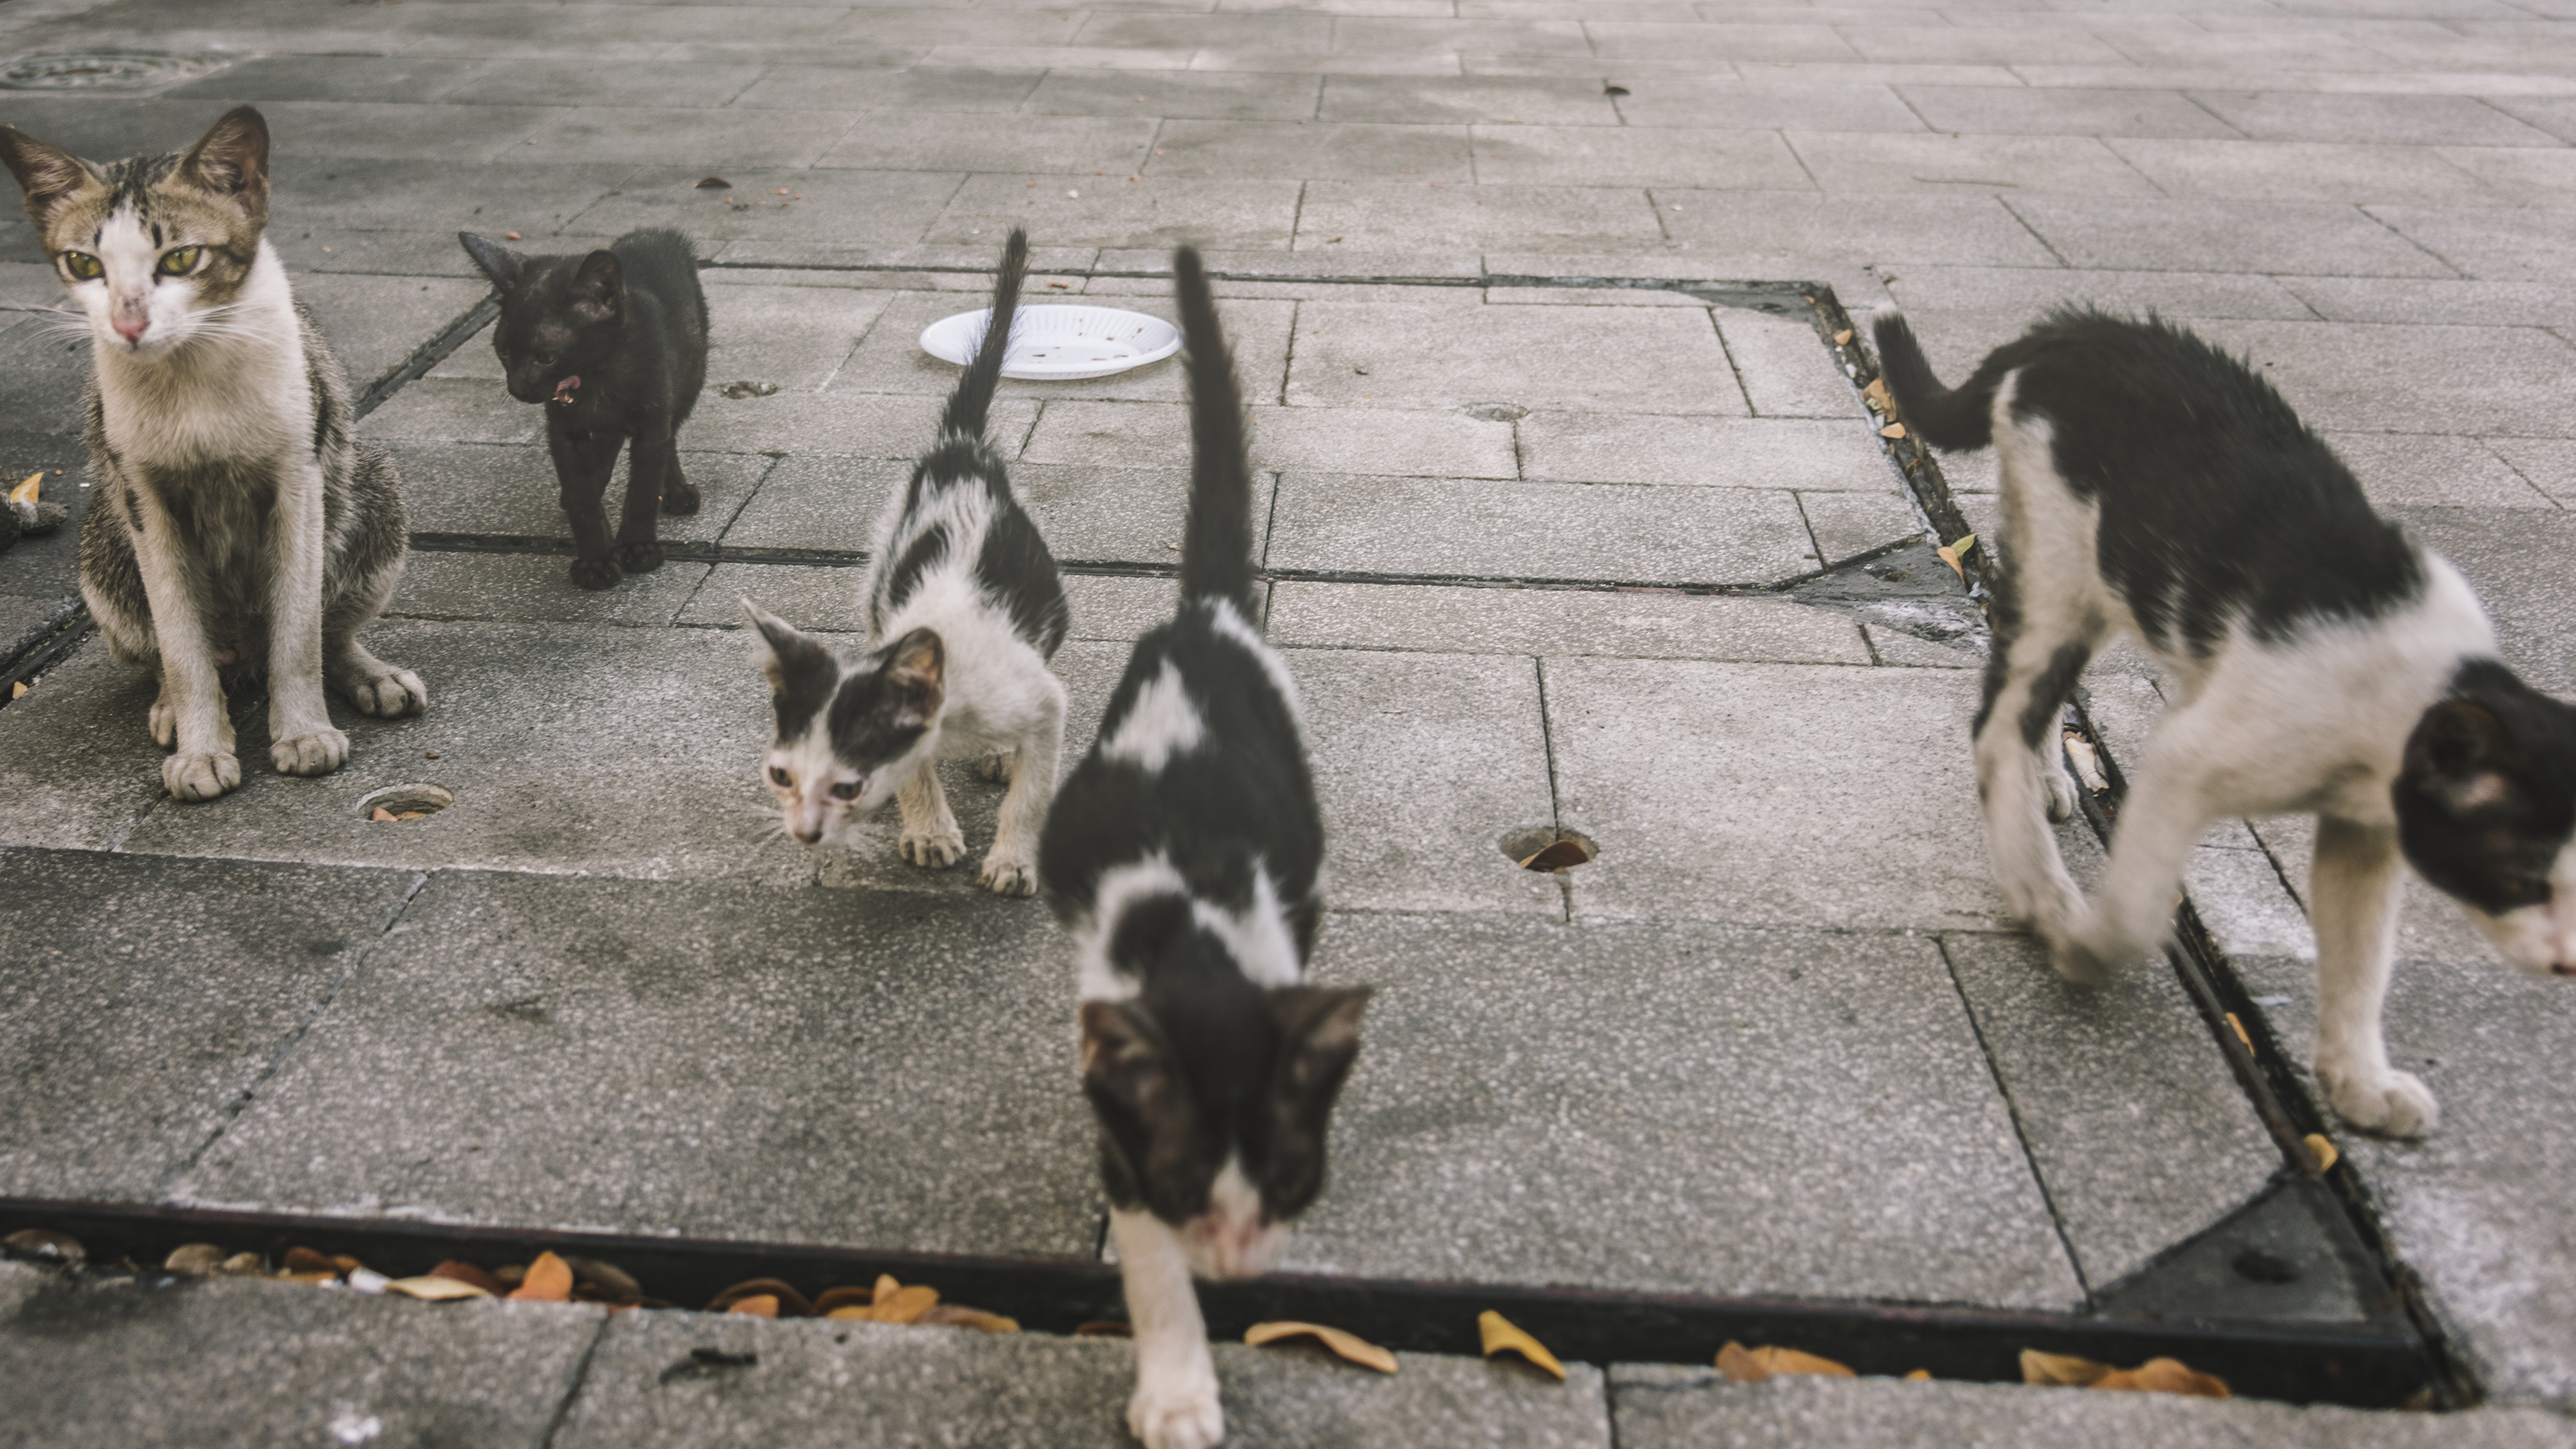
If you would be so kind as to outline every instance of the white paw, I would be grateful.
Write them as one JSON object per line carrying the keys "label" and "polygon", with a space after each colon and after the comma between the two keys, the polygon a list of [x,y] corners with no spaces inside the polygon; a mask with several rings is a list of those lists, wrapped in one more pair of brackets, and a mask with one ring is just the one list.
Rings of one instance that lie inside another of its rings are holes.
{"label": "white paw", "polygon": [[175,754],[164,760],[162,770],[165,787],[175,798],[190,801],[212,800],[238,787],[241,781],[239,760],[230,753],[216,754]]}
{"label": "white paw", "polygon": [[979,884],[998,895],[1022,897],[1036,894],[1038,887],[1038,874],[1035,861],[1024,858],[1005,858],[997,852],[985,858],[979,876]]}
{"label": "white paw", "polygon": [[346,734],[338,729],[325,727],[305,734],[273,743],[270,749],[271,763],[280,774],[307,776],[331,773],[346,763],[349,747]]}
{"label": "white paw", "polygon": [[1148,1449],[1206,1449],[1223,1441],[1224,1423],[1217,1383],[1211,1369],[1192,1373],[1141,1377],[1127,1413],[1130,1430]]}
{"label": "white paw", "polygon": [[899,853],[908,862],[926,868],[944,868],[955,864],[964,855],[964,841],[961,830],[952,827],[944,831],[931,833],[906,830],[899,839]]}
{"label": "white paw", "polygon": [[2320,1063],[2317,1071],[2338,1114],[2351,1126],[2383,1136],[2411,1139],[2424,1137],[2439,1124],[2439,1103],[2421,1079],[2410,1073],[2391,1071],[2377,1080],[2353,1079]]}
{"label": "white paw", "polygon": [[2079,810],[2079,797],[2074,780],[2061,760],[2044,765],[2042,773],[2042,783],[2047,817],[2054,822],[2062,822],[2074,817]]}
{"label": "white paw", "polygon": [[2049,947],[2052,966],[2069,982],[2088,986],[2104,984],[2143,952],[2143,948],[2132,942],[2104,940],[2100,930],[2080,921],[2063,931],[2043,933]]}
{"label": "white paw", "polygon": [[983,780],[999,783],[1006,783],[1012,778],[1014,757],[1012,752],[1005,751],[984,756],[976,764],[975,771]]}
{"label": "white paw", "polygon": [[177,710],[165,699],[157,698],[148,711],[148,728],[155,743],[166,751],[175,747],[177,735]]}
{"label": "white paw", "polygon": [[428,702],[425,687],[417,676],[409,671],[396,669],[381,676],[351,681],[345,691],[347,699],[361,714],[383,718],[399,717],[424,711]]}

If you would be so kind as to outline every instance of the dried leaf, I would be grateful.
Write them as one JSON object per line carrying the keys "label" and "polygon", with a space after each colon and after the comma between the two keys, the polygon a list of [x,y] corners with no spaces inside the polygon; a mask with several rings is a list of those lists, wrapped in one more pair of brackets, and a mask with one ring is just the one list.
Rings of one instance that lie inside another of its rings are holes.
{"label": "dried leaf", "polygon": [[695,183],[695,189],[728,189],[733,184],[721,176],[709,175],[702,178]]}
{"label": "dried leaf", "polygon": [[383,823],[391,823],[395,822],[395,816],[382,805],[374,808],[369,818],[370,822]]}
{"label": "dried leaf", "polygon": [[1879,430],[1880,436],[1893,440],[1900,440],[1907,436],[1907,431],[1901,423],[1889,423]]}
{"label": "dried leaf", "polygon": [[332,1271],[317,1271],[301,1272],[281,1271],[274,1276],[276,1281],[292,1282],[309,1285],[336,1284],[339,1280],[339,1275]]}
{"label": "dried leaf", "polygon": [[1589,862],[1593,857],[1579,842],[1561,839],[1552,843],[1519,862],[1521,868],[1534,871],[1553,872]]}
{"label": "dried leaf", "polygon": [[780,1315],[780,1304],[776,1295],[760,1294],[737,1299],[727,1307],[726,1313],[775,1319]]}
{"label": "dried leaf", "polygon": [[24,697],[30,691],[30,684],[24,680],[13,681],[11,695],[13,700]]}
{"label": "dried leaf", "polygon": [[1903,1376],[1903,1381],[1914,1382],[1932,1382],[1933,1376],[1928,1369],[1918,1368]]}
{"label": "dried leaf", "polygon": [[490,1270],[490,1276],[497,1281],[505,1288],[514,1288],[522,1282],[527,1270],[524,1265],[514,1264],[504,1264]]}
{"label": "dried leaf", "polygon": [[2099,1389],[2125,1389],[2221,1399],[2232,1398],[2228,1385],[2216,1376],[2194,1371],[2179,1361],[2168,1357],[2152,1358],[2135,1370],[2113,1372],[2096,1381],[2093,1387]]}
{"label": "dried leaf", "polygon": [[392,1280],[384,1285],[386,1292],[397,1293],[427,1301],[447,1301],[494,1296],[481,1287],[442,1275],[432,1274]]}
{"label": "dried leaf", "polygon": [[1875,378],[1862,389],[1865,404],[1872,410],[1884,414],[1893,411],[1893,402],[1881,378]]}
{"label": "dried leaf", "polygon": [[505,1285],[494,1274],[475,1265],[453,1260],[439,1262],[430,1272],[429,1276],[445,1278],[475,1287],[495,1296],[505,1292]]}
{"label": "dried leaf", "polygon": [[362,1261],[351,1255],[336,1254],[330,1256],[330,1261],[339,1272],[346,1275],[365,1270]]}
{"label": "dried leaf", "polygon": [[831,1316],[838,1310],[848,1307],[871,1307],[875,1301],[873,1289],[841,1286],[827,1290],[812,1301],[812,1309],[818,1315]]}
{"label": "dried leaf", "polygon": [[1977,535],[1971,532],[1952,543],[1936,548],[1936,555],[1953,569],[1954,573],[1964,581],[1964,572],[1961,561],[1977,544]]}
{"label": "dried leaf", "polygon": [[644,1297],[640,1283],[615,1266],[597,1260],[567,1255],[564,1260],[574,1273],[576,1289],[591,1289],[605,1296],[607,1302],[635,1302]]}
{"label": "dried leaf", "polygon": [[1853,1370],[1839,1362],[1785,1347],[1769,1346],[1749,1350],[1732,1340],[1720,1350],[1715,1366],[1733,1382],[1760,1382],[1770,1377],[1786,1375],[1856,1376]]}
{"label": "dried leaf", "polygon": [[537,1259],[526,1268],[523,1281],[507,1295],[513,1301],[570,1302],[573,1279],[572,1271],[562,1258],[549,1251],[541,1253]]}
{"label": "dried leaf", "polygon": [[726,1311],[735,1301],[754,1296],[767,1296],[776,1300],[780,1310],[779,1316],[794,1318],[812,1316],[812,1305],[797,1289],[781,1280],[770,1278],[760,1278],[737,1283],[722,1291],[706,1305],[706,1312]]}
{"label": "dried leaf", "polygon": [[1127,1338],[1133,1338],[1132,1324],[1122,1321],[1094,1320],[1078,1325],[1074,1331],[1075,1336]]}
{"label": "dried leaf", "polygon": [[972,1329],[992,1333],[1017,1333],[1021,1331],[1018,1322],[1010,1317],[950,1304],[941,1304],[931,1308],[917,1320],[918,1326],[939,1326]]}
{"label": "dried leaf", "polygon": [[336,1277],[340,1270],[331,1257],[308,1248],[298,1246],[289,1248],[282,1261],[282,1272],[289,1274],[325,1273]]}
{"label": "dried leaf", "polygon": [[41,1228],[27,1228],[10,1234],[0,1242],[13,1255],[41,1260],[77,1264],[85,1261],[86,1251],[80,1241],[66,1234]]}
{"label": "dried leaf", "polygon": [[2225,1019],[2242,1044],[2250,1051],[2253,1047],[2250,1038],[2240,1018],[2234,1013],[2225,1013]]}
{"label": "dried leaf", "polygon": [[220,1246],[204,1243],[185,1244],[172,1251],[165,1260],[163,1267],[165,1271],[200,1277],[211,1276],[219,1269],[226,1256]]}
{"label": "dried leaf", "polygon": [[2330,1171],[2339,1160],[2339,1150],[2331,1140],[2321,1134],[2308,1134],[2303,1139],[2304,1144],[2316,1162],[2320,1173]]}
{"label": "dried leaf", "polygon": [[33,504],[39,501],[41,481],[45,470],[39,469],[15,485],[8,493],[8,500],[15,504]]}
{"label": "dried leaf", "polygon": [[2026,1349],[2019,1355],[2024,1384],[2038,1386],[2088,1387],[2113,1371],[2109,1366],[2076,1356],[2047,1354],[2036,1350]]}
{"label": "dried leaf", "polygon": [[509,240],[518,240],[522,239],[520,233],[514,231],[505,233],[505,238]]}
{"label": "dried leaf", "polygon": [[1336,1328],[1294,1321],[1277,1321],[1252,1325],[1243,1336],[1247,1344],[1258,1346],[1293,1337],[1310,1336],[1319,1340],[1336,1355],[1387,1374],[1398,1373],[1398,1362],[1390,1351]]}
{"label": "dried leaf", "polygon": [[1854,337],[1854,332],[1850,329],[1845,329],[1834,334],[1833,339],[1836,346],[1848,345]]}
{"label": "dried leaf", "polygon": [[1530,1363],[1561,1381],[1568,1377],[1560,1361],[1531,1335],[1511,1323],[1497,1312],[1488,1310],[1481,1313],[1478,1320],[1483,1355],[1489,1358],[1502,1351],[1516,1352]]}
{"label": "dried leaf", "polygon": [[264,1258],[258,1253],[245,1252],[232,1255],[217,1266],[216,1273],[220,1276],[249,1277],[264,1274],[266,1266]]}

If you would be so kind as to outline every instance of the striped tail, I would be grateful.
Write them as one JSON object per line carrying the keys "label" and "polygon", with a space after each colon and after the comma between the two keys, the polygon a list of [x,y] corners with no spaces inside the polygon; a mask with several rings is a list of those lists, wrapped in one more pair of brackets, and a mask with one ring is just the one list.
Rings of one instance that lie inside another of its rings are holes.
{"label": "striped tail", "polygon": [[1024,230],[1015,228],[1010,234],[998,274],[987,328],[972,362],[947,403],[941,422],[940,435],[981,439],[985,432],[990,404],[998,385],[1020,291],[1028,266],[1028,246]]}
{"label": "striped tail", "polygon": [[1244,409],[1229,350],[1223,338],[1201,258],[1193,248],[1183,247],[1175,253],[1176,296],[1181,319],[1193,446],[1193,466],[1181,570],[1182,599],[1222,598],[1233,602],[1247,619],[1255,617],[1251,478],[1247,455]]}

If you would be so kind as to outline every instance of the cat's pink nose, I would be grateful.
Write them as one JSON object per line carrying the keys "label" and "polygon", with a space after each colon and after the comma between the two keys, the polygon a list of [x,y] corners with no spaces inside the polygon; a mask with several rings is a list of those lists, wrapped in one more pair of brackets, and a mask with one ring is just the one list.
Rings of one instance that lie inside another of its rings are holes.
{"label": "cat's pink nose", "polygon": [[149,315],[130,318],[120,315],[114,319],[113,325],[116,332],[130,342],[138,341],[151,325]]}

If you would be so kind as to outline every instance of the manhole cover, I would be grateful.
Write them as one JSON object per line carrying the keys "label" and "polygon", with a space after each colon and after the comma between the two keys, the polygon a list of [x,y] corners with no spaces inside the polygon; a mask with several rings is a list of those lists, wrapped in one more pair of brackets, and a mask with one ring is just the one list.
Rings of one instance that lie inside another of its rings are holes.
{"label": "manhole cover", "polygon": [[135,53],[85,53],[24,57],[0,69],[0,88],[27,90],[83,90],[140,91],[210,74],[224,63],[197,57]]}
{"label": "manhole cover", "polygon": [[416,783],[383,788],[369,793],[358,802],[358,813],[361,819],[382,823],[398,823],[421,818],[438,812],[453,804],[454,796],[445,788],[434,784]]}

